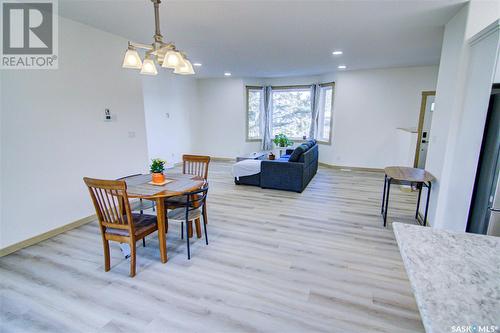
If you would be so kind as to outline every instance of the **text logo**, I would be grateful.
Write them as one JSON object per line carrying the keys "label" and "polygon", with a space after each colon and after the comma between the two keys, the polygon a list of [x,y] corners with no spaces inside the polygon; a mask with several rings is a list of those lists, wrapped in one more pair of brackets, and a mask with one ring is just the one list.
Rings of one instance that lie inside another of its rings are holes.
{"label": "text logo", "polygon": [[2,2],[2,55],[1,68],[6,69],[10,68],[21,69],[53,69],[57,68],[57,3],[50,0],[44,1],[17,2],[9,1]]}

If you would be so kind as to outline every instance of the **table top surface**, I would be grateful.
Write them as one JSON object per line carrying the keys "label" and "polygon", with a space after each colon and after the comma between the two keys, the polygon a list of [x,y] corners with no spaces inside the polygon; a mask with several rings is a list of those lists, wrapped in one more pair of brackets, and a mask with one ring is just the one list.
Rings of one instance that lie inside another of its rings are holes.
{"label": "table top surface", "polygon": [[397,180],[403,181],[418,182],[430,182],[435,179],[433,175],[423,169],[413,168],[409,167],[395,166],[391,166],[384,169],[386,175],[391,178]]}
{"label": "table top surface", "polygon": [[154,199],[175,196],[198,189],[203,185],[204,179],[200,176],[178,173],[167,173],[165,176],[167,180],[174,180],[166,185],[152,185],[147,183],[151,181],[151,174],[144,174],[131,177],[125,179],[127,186],[127,193],[130,198]]}
{"label": "table top surface", "polygon": [[419,309],[422,320],[427,332],[439,333],[443,332],[450,333],[452,326],[469,325],[493,325],[500,326],[500,237],[480,235],[468,233],[458,233],[426,227],[393,222],[393,228],[401,254]]}

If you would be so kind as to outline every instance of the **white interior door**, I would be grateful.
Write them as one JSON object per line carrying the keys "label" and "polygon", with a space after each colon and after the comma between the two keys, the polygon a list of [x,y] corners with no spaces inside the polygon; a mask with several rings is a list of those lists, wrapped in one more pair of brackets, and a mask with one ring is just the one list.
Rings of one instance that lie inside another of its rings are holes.
{"label": "white interior door", "polygon": [[420,143],[417,167],[424,169],[425,165],[428,148],[430,136],[430,132],[434,107],[435,96],[427,96],[424,116],[424,120],[422,130],[422,135]]}

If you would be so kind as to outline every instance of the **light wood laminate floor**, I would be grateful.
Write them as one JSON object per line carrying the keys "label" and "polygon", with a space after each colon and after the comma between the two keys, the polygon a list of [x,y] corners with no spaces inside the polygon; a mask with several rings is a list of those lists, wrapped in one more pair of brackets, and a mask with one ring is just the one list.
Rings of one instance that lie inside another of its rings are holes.
{"label": "light wood laminate floor", "polygon": [[[167,245],[169,260],[165,265],[160,263],[156,233],[147,238],[147,248],[138,243],[138,265],[136,278],[128,278],[129,263],[122,257],[117,243],[111,243],[111,272],[104,272],[102,245],[97,223],[91,223],[0,259],[1,315],[1,332],[331,332],[423,332],[423,328],[391,227],[383,228],[380,213],[383,173],[349,172],[322,168],[302,194],[234,185],[230,172],[231,164],[219,162],[211,164],[208,204],[209,226],[209,246],[201,239],[193,241],[191,261],[187,260],[185,242],[179,238],[180,225],[170,223]],[[412,221],[416,199],[415,193],[404,193],[392,187],[389,220]]]}

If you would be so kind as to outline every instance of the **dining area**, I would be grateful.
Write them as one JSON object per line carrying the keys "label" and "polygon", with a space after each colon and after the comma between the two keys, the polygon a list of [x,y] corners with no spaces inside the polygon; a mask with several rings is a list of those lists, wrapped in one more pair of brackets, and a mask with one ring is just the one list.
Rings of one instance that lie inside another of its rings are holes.
{"label": "dining area", "polygon": [[104,262],[104,269],[107,273],[111,268],[110,255],[110,241],[117,242],[123,247],[128,248],[130,265],[129,276],[133,278],[136,274],[137,250],[137,242],[142,241],[142,246],[146,247],[146,237],[156,232],[158,236],[158,244],[161,262],[165,264],[168,260],[167,245],[167,235],[171,221],[170,231],[174,233],[173,223],[180,224],[180,238],[186,241],[187,260],[191,259],[190,239],[196,234],[197,238],[205,237],[205,244],[208,245],[208,235],[207,230],[208,218],[206,203],[209,187],[208,176],[210,157],[197,155],[182,155],[182,172],[168,172],[165,176],[165,161],[158,159],[153,159],[150,168],[151,174],[134,174],[115,179],[99,179],[84,177],[83,179],[88,189],[90,197],[94,206],[102,239]]}

